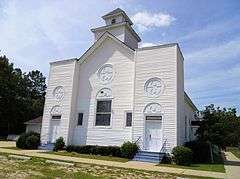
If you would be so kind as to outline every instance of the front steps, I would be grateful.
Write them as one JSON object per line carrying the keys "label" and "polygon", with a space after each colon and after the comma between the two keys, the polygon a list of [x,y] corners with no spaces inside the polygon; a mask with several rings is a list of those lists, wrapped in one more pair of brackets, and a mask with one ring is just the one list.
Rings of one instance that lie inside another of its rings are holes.
{"label": "front steps", "polygon": [[54,147],[54,144],[52,143],[49,143],[45,144],[41,144],[38,148],[38,149],[43,150],[47,150],[52,151]]}
{"label": "front steps", "polygon": [[138,154],[137,152],[133,159],[135,161],[140,161],[154,163],[160,163],[162,159],[165,155],[165,153],[156,152],[144,151],[138,151]]}

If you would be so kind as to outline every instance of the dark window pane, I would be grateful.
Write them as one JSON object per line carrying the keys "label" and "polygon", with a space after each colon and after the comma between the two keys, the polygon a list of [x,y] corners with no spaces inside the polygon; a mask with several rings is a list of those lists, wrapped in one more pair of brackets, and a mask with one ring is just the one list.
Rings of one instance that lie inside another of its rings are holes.
{"label": "dark window pane", "polygon": [[52,119],[59,120],[61,119],[61,115],[54,115],[53,114]]}
{"label": "dark window pane", "polygon": [[116,19],[112,19],[111,23],[114,24],[116,23]]}
{"label": "dark window pane", "polygon": [[97,114],[96,117],[96,124],[94,125],[99,126],[110,126],[110,122],[111,114]]}
{"label": "dark window pane", "polygon": [[78,121],[77,125],[82,125],[83,121],[83,113],[79,113],[78,116]]}
{"label": "dark window pane", "polygon": [[111,101],[110,100],[108,101],[97,101],[97,112],[111,112]]}
{"label": "dark window pane", "polygon": [[146,120],[162,120],[162,116],[146,116]]}
{"label": "dark window pane", "polygon": [[126,113],[126,126],[128,127],[132,126],[132,113]]}

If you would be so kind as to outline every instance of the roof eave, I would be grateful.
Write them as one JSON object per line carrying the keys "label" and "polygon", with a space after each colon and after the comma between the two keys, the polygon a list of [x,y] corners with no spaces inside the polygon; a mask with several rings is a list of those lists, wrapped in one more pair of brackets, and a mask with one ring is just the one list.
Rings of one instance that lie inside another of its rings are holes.
{"label": "roof eave", "polygon": [[79,62],[80,62],[80,64],[84,62],[87,57],[91,54],[92,54],[95,49],[96,48],[97,48],[99,43],[99,45],[108,37],[109,37],[113,39],[118,42],[126,48],[132,51],[136,51],[121,41],[117,38],[107,31],[95,42],[94,43],[91,47],[88,48],[88,49],[81,57],[76,60]]}
{"label": "roof eave", "polygon": [[200,111],[198,109],[192,101],[190,97],[188,96],[186,92],[184,92],[184,96],[186,100],[191,106],[191,107],[197,111]]}
{"label": "roof eave", "polygon": [[129,17],[125,14],[121,12],[116,14],[106,16],[102,16],[102,17],[105,21],[106,19],[120,15],[122,15],[126,18],[130,25],[133,25],[133,23]]}
{"label": "roof eave", "polygon": [[113,25],[109,25],[96,28],[91,29],[91,30],[93,33],[97,31],[106,30],[120,26],[126,25],[129,29],[134,37],[136,37],[137,41],[140,42],[141,42],[141,39],[135,31],[129,24],[130,23],[124,22],[120,23],[118,23]]}
{"label": "roof eave", "polygon": [[33,123],[27,122],[23,123],[27,125],[32,124],[42,124],[42,122],[36,123],[38,122]]}

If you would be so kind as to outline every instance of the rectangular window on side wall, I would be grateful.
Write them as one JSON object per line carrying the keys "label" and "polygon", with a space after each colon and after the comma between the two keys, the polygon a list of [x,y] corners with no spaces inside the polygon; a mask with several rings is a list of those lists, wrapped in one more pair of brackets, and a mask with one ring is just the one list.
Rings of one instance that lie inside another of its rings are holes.
{"label": "rectangular window on side wall", "polygon": [[95,125],[98,126],[110,126],[111,116],[111,102],[113,101],[109,100],[101,100],[97,101],[97,107],[96,116],[96,120]]}
{"label": "rectangular window on side wall", "polygon": [[78,119],[77,124],[78,126],[82,126],[83,122],[83,113],[78,113]]}
{"label": "rectangular window on side wall", "polygon": [[131,127],[132,125],[132,112],[126,112],[126,127]]}

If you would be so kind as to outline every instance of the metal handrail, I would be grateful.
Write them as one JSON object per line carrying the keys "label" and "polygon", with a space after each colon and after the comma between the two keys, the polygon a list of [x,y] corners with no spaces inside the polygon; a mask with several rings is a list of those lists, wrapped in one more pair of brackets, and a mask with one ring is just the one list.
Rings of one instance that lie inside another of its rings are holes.
{"label": "metal handrail", "polygon": [[141,136],[139,136],[137,140],[136,139],[135,143],[139,143],[138,142],[141,138]]}
{"label": "metal handrail", "polygon": [[160,153],[164,152],[165,147],[167,143],[167,139],[165,139],[160,150]]}
{"label": "metal handrail", "polygon": [[[45,136],[49,137],[49,133],[42,135],[39,136],[41,137],[45,137]],[[49,140],[46,142],[49,143]],[[41,144],[42,144],[42,143],[41,142]]]}

